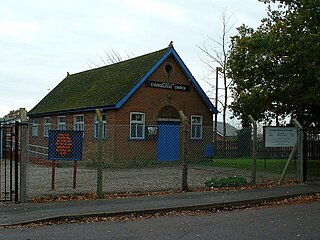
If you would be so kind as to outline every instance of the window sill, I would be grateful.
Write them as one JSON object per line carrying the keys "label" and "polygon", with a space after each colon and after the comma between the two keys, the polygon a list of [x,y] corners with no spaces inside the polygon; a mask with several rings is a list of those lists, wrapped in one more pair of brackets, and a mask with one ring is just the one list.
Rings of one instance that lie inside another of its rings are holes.
{"label": "window sill", "polygon": [[144,141],[147,139],[143,138],[130,138],[127,140],[132,141]]}
{"label": "window sill", "polygon": [[108,139],[106,138],[101,139],[97,138],[93,138],[94,141],[97,141],[101,140],[106,141]]}
{"label": "window sill", "polygon": [[204,139],[202,138],[192,138],[189,140],[194,141],[202,141]]}

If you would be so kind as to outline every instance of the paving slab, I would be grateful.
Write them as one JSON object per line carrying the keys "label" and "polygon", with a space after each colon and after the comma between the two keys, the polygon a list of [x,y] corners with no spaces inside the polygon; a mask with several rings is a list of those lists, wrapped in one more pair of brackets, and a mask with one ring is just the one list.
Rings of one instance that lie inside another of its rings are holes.
{"label": "paving slab", "polygon": [[188,192],[163,195],[121,198],[117,199],[104,199],[73,201],[59,202],[0,205],[0,226],[6,226],[33,223],[43,221],[55,221],[69,219],[69,220],[87,217],[103,217],[128,214],[135,213],[139,214],[160,212],[178,210],[186,210],[205,209],[248,204],[255,204],[302,195],[320,193],[320,182],[313,183],[274,187],[270,188],[261,188],[246,190],[213,191],[199,192]]}

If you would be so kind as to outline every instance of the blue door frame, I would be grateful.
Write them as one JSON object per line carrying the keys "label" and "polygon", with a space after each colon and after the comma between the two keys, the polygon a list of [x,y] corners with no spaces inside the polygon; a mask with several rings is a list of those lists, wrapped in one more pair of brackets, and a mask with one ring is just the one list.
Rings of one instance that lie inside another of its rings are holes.
{"label": "blue door frame", "polygon": [[158,130],[157,151],[157,158],[159,162],[170,162],[177,161],[179,158],[179,135],[180,123],[178,122],[170,122],[164,121],[166,122],[158,122]]}

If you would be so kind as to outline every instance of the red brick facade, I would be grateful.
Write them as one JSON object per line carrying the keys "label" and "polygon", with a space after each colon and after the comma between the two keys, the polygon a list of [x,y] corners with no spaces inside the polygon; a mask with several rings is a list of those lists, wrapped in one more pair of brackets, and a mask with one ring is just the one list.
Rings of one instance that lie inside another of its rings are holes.
{"label": "red brick facade", "polygon": [[[149,81],[168,82],[190,86],[190,91],[186,91],[170,90],[158,88],[150,88],[143,85],[136,91],[122,107],[113,114],[108,113],[108,118],[110,123],[123,124],[130,124],[130,112],[144,112],[146,115],[146,123],[155,124],[158,120],[158,115],[161,109],[166,106],[172,106],[178,111],[183,111],[189,120],[192,114],[197,115],[202,115],[204,123],[208,125],[212,125],[212,113],[204,102],[199,94],[177,63],[172,57],[170,57],[160,65],[148,79]],[[173,68],[173,72],[169,79],[168,75],[165,71],[166,64],[171,64]]]}

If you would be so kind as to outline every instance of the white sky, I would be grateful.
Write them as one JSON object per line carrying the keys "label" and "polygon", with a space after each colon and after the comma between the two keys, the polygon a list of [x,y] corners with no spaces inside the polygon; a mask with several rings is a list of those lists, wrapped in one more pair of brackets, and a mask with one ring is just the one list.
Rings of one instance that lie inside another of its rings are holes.
{"label": "white sky", "polygon": [[[112,48],[125,57],[127,52],[131,52],[136,56],[165,48],[172,39],[176,50],[205,91],[207,90],[203,80],[207,70],[201,60],[202,52],[196,45],[201,45],[209,36],[218,40],[218,34],[222,33],[221,13],[225,10],[227,16],[233,15],[231,20],[236,28],[244,23],[249,26],[255,28],[260,24],[260,20],[266,16],[266,5],[256,0],[113,0],[1,0],[0,7],[0,118],[10,111],[22,107],[30,110],[52,89],[65,78],[67,72],[74,73],[89,69],[90,61],[102,64],[99,57]],[[236,34],[235,28],[232,35]]]}

